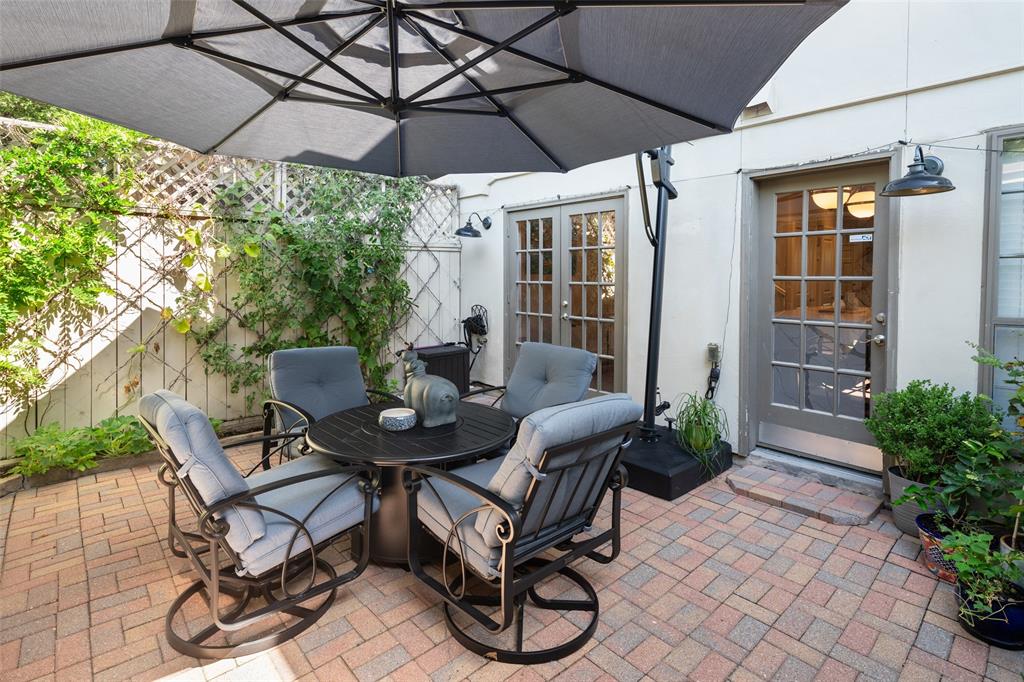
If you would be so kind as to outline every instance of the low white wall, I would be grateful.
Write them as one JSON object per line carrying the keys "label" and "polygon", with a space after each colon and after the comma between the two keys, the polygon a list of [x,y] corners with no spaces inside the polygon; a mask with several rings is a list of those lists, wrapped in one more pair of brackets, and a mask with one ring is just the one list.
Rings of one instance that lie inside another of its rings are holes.
{"label": "low white wall", "polygon": [[[739,123],[735,133],[675,146],[673,179],[681,194],[670,206],[660,384],[668,400],[684,391],[703,390],[708,368],[705,356],[707,342],[723,343],[725,354],[719,398],[735,430],[738,414],[739,285],[746,273],[740,270],[741,195],[738,172],[803,164],[848,156],[908,139],[967,147],[985,147],[987,130],[1024,123],[1024,2],[874,2],[850,3],[799,47],[765,89],[774,113]],[[957,191],[939,195],[889,201],[899,217],[898,281],[889,284],[899,288],[897,371],[899,385],[919,376],[949,382],[964,390],[976,390],[977,374],[967,342],[979,340],[987,154],[978,150],[935,149]],[[627,186],[628,264],[627,390],[639,400],[643,392],[652,252],[643,232],[633,158],[629,157],[591,165],[565,174],[526,174],[449,176],[443,180],[460,186],[462,216],[477,211],[492,218],[496,225],[479,240],[463,240],[462,307],[482,302],[492,314],[489,342],[474,367],[473,378],[495,384],[503,381],[504,296],[503,279],[503,206],[611,191]],[[903,161],[909,163],[914,149],[902,148]]]}

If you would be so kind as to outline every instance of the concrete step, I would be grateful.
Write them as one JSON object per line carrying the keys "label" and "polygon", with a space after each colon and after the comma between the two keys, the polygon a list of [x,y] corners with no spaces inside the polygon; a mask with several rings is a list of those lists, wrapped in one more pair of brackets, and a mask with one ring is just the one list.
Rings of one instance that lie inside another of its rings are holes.
{"label": "concrete step", "polygon": [[871,496],[857,493],[754,465],[747,465],[729,472],[726,481],[736,494],[838,525],[862,525],[868,523],[881,507],[882,495]]}

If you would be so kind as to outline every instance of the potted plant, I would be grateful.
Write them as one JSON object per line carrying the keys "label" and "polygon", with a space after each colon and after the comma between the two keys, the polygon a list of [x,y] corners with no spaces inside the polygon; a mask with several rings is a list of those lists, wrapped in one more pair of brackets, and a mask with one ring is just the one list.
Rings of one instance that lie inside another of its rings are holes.
{"label": "potted plant", "polygon": [[991,533],[951,531],[944,539],[943,545],[958,574],[956,593],[959,607],[958,620],[969,633],[990,645],[1013,650],[1024,649],[1024,591],[1017,584],[1024,576],[1020,566],[1024,561],[1024,553],[1013,549],[1004,553],[993,549],[994,537]]}
{"label": "potted plant", "polygon": [[714,477],[726,470],[731,464],[731,445],[724,439],[728,437],[728,424],[725,412],[715,402],[696,393],[689,393],[682,396],[676,418],[675,430],[678,444],[686,452],[696,459],[702,471],[702,477],[706,480]]}
{"label": "potted plant", "polygon": [[[1000,550],[1002,554],[1009,555],[1015,552],[1024,552],[1024,537],[1021,533],[1021,523],[1024,512],[1024,488],[1012,491],[1017,503],[1008,510],[1013,514],[1012,532],[1000,537]],[[1024,561],[1019,560],[1014,563],[1019,570],[1024,575]],[[1024,577],[1018,577],[1015,584],[1020,588],[1024,589]]]}
{"label": "potted plant", "polygon": [[908,487],[914,484],[929,485],[936,482],[944,469],[955,457],[963,442],[970,439],[984,442],[999,431],[999,421],[992,413],[990,401],[986,397],[964,393],[957,395],[949,384],[937,385],[925,380],[914,380],[901,390],[879,394],[876,398],[872,416],[864,424],[875,438],[877,445],[894,463],[887,471],[894,521],[899,529],[910,534],[917,533],[916,518],[920,511],[918,505],[911,502],[899,502]]}
{"label": "potted plant", "polygon": [[913,484],[907,487],[902,497],[894,499],[894,505],[911,505],[927,511],[915,517],[915,525],[924,547],[924,560],[927,567],[941,579],[951,583],[956,581],[956,570],[944,551],[944,538],[951,532],[996,531],[1009,521],[1010,516],[1008,500],[1012,491],[1024,486],[1024,477],[1014,465],[1019,453],[1019,444],[1013,438],[1003,435],[983,443],[972,440],[966,441],[953,459],[940,474],[937,481],[926,485]]}

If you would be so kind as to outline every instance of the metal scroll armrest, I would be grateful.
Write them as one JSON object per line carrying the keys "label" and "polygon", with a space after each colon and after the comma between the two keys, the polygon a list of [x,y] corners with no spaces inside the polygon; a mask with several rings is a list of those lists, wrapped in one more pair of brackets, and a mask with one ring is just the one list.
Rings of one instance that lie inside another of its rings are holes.
{"label": "metal scroll armrest", "polygon": [[[403,482],[407,495],[409,522],[408,554],[410,569],[417,578],[450,604],[464,612],[491,632],[501,632],[513,622],[514,615],[511,591],[513,586],[514,546],[516,540],[521,534],[521,516],[519,510],[505,500],[483,487],[447,471],[420,465],[410,465],[403,470]],[[429,484],[430,479],[440,479],[477,498],[482,503],[456,520],[449,515],[452,526],[444,551],[449,550],[453,534],[458,541],[461,549],[462,538],[458,535],[458,526],[462,523],[474,519],[476,513],[498,512],[503,518],[497,529],[497,535],[501,543],[502,557],[499,563],[499,582],[502,595],[500,617],[497,621],[481,611],[464,593],[465,585],[465,559],[460,548],[460,559],[462,574],[459,594],[455,594],[448,583],[444,568],[446,563],[442,565],[442,583],[427,573],[422,566],[419,554],[418,492],[424,483]]]}
{"label": "metal scroll armrest", "polygon": [[[307,428],[316,421],[310,413],[298,405],[277,399],[266,399],[263,403],[263,442],[260,463],[265,471],[271,468],[270,457],[276,453],[283,458],[285,448],[295,441],[303,438]],[[282,428],[279,433],[274,434],[274,421],[275,415],[280,418]]]}

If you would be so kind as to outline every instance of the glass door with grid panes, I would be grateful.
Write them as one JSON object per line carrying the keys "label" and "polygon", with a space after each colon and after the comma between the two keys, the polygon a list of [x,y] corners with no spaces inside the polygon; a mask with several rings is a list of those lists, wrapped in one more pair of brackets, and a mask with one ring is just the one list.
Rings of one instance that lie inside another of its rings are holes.
{"label": "glass door with grid panes", "polygon": [[526,341],[536,341],[585,349],[598,355],[600,361],[590,388],[601,392],[623,391],[625,386],[623,333],[624,297],[621,289],[624,248],[623,200],[616,198],[509,212],[507,234],[510,281],[507,298],[506,323],[507,330],[506,377],[517,359],[519,346]]}
{"label": "glass door with grid panes", "polygon": [[760,313],[757,328],[757,438],[759,444],[873,471],[881,471],[881,456],[862,423],[870,414],[872,392],[882,390],[885,375],[887,311],[887,200],[876,196],[887,180],[887,165],[810,175],[760,184],[760,231],[756,289]]}

